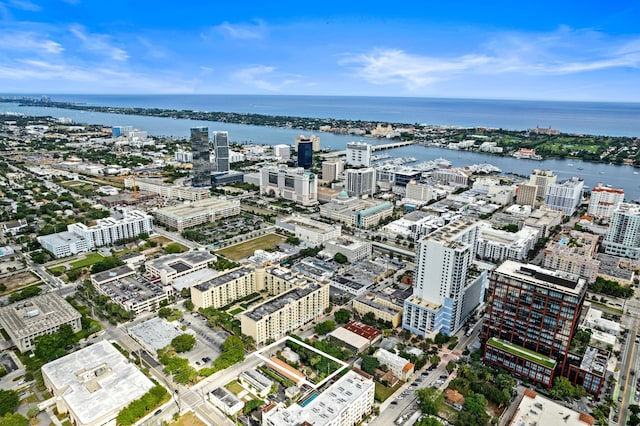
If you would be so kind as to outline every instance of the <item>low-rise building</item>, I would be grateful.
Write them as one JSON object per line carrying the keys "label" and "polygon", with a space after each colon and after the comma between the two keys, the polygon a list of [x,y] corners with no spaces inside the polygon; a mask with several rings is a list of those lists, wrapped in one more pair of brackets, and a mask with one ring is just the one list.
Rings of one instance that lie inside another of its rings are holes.
{"label": "low-rise building", "polygon": [[595,424],[595,419],[591,416],[587,414],[575,411],[565,406],[538,394],[530,389],[526,389],[524,394],[517,407],[509,424],[513,426],[555,425],[578,426],[591,426]]}
{"label": "low-rise building", "polygon": [[564,214],[562,211],[549,209],[550,208],[544,206],[531,212],[531,213],[524,221],[524,225],[539,229],[541,237],[549,237],[550,229],[561,224],[563,219]]}
{"label": "low-rise building", "polygon": [[240,212],[240,200],[236,199],[214,198],[210,198],[181,205],[159,209],[154,214],[158,222],[175,229],[180,232],[188,228],[207,223],[211,223],[225,217],[237,216]]}
{"label": "low-rise building", "polygon": [[271,390],[275,382],[271,379],[255,369],[250,369],[245,371],[240,374],[239,379],[240,383],[254,392],[259,396],[263,398],[267,397]]}
{"label": "low-rise building", "polygon": [[320,284],[312,281],[308,281],[303,285],[299,285],[257,306],[250,311],[243,313],[241,317],[241,325],[242,333],[252,337],[257,345],[262,345],[270,341],[275,341],[318,317],[329,307],[329,286]]}
{"label": "low-rise building", "polygon": [[323,252],[328,256],[333,257],[338,253],[340,253],[347,257],[348,261],[352,263],[372,257],[372,245],[369,241],[356,239],[352,237],[343,236],[339,238],[327,241],[324,244],[324,248]]}
{"label": "low-rise building", "polygon": [[244,403],[238,397],[228,390],[223,387],[219,387],[212,390],[209,394],[210,399],[211,403],[217,407],[224,412],[227,416],[232,416],[238,413],[244,407]]}
{"label": "low-rise building", "polygon": [[215,256],[206,251],[192,251],[176,254],[168,254],[147,262],[145,266],[147,273],[153,276],[160,277],[161,282],[166,285],[172,283],[175,279],[189,274],[199,270],[208,269],[208,264],[217,260]]}
{"label": "low-rise building", "polygon": [[329,224],[311,219],[303,216],[293,215],[276,221],[276,226],[293,233],[300,240],[316,246],[321,245],[326,241],[340,237],[341,233],[341,225]]}
{"label": "low-rise building", "polygon": [[353,300],[352,305],[354,311],[363,316],[370,312],[374,314],[375,318],[379,320],[391,323],[394,328],[399,326],[402,321],[402,301],[398,304],[387,298],[371,294],[363,296]]}
{"label": "low-rise building", "polygon": [[180,185],[172,185],[161,182],[156,182],[140,178],[126,177],[124,181],[125,188],[132,188],[136,185],[139,191],[147,191],[156,194],[161,197],[169,199],[196,201],[209,198],[211,193],[207,188],[187,187]]}
{"label": "low-rise building", "polygon": [[69,324],[74,332],[81,331],[81,314],[59,295],[53,292],[40,295],[21,301],[0,308],[0,328],[4,329],[17,349],[22,352],[26,352],[35,348],[34,341],[36,337],[57,332],[61,325]]}
{"label": "low-rise building", "polygon": [[499,229],[494,229],[489,223],[483,222],[479,223],[480,232],[476,241],[476,254],[479,258],[498,262],[506,259],[519,260],[525,260],[530,252],[534,247],[539,237],[539,230],[531,227],[525,226],[516,232],[511,232]]}
{"label": "low-rise building", "polygon": [[263,426],[304,425],[324,426],[357,425],[361,422],[372,412],[374,400],[375,386],[373,380],[351,370],[344,375],[315,398],[309,402],[303,407],[297,404],[293,404],[288,407],[281,403],[263,414]]}
{"label": "low-rise building", "polygon": [[125,407],[142,396],[153,387],[153,383],[108,341],[104,340],[46,364],[42,368],[43,384],[54,397],[58,413],[68,413],[73,424],[78,426],[115,425],[118,413]]}
{"label": "low-rise building", "polygon": [[406,359],[400,356],[381,348],[376,351],[373,355],[380,363],[380,365],[386,365],[395,377],[404,381],[408,380],[414,371],[414,365]]}
{"label": "low-rise building", "polygon": [[367,229],[376,226],[384,219],[393,215],[393,206],[390,202],[368,199],[350,198],[346,192],[342,191],[332,202],[320,206],[320,215],[325,218],[339,222],[354,227]]}

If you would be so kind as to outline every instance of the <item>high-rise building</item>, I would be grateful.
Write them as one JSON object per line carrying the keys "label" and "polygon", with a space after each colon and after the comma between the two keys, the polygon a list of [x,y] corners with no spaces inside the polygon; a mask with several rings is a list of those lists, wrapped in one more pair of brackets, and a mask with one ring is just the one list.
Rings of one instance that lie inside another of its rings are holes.
{"label": "high-rise building", "polygon": [[532,206],[536,206],[537,201],[538,197],[538,193],[539,187],[535,184],[524,182],[518,186],[516,194],[516,204]]}
{"label": "high-rise building", "polygon": [[297,163],[298,167],[303,167],[304,169],[308,169],[312,167],[313,163],[313,141],[300,141],[297,146]]}
{"label": "high-rise building", "polygon": [[291,150],[289,145],[282,144],[278,144],[278,145],[273,146],[273,152],[274,156],[280,159],[287,160],[290,158],[290,152]]}
{"label": "high-rise building", "polygon": [[325,181],[331,182],[338,179],[344,170],[344,164],[342,160],[335,159],[333,160],[329,160],[322,162],[322,179]]}
{"label": "high-rise building", "polygon": [[359,142],[351,142],[347,144],[346,164],[350,166],[359,167],[371,167],[372,146],[368,144]]}
{"label": "high-rise building", "polygon": [[584,185],[584,180],[577,178],[572,178],[560,183],[549,183],[546,188],[544,203],[550,208],[554,210],[559,210],[569,216],[573,215],[582,200]]}
{"label": "high-rise building", "polygon": [[546,193],[546,189],[549,184],[556,183],[557,177],[553,172],[549,170],[539,169],[535,169],[530,176],[529,183],[538,186],[537,198],[542,200]]}
{"label": "high-rise building", "polygon": [[479,233],[478,223],[471,220],[459,219],[422,238],[418,243],[415,278],[412,295],[404,301],[403,328],[423,336],[438,332],[448,335],[454,334],[462,325],[466,316],[483,301],[486,278],[486,271],[482,272],[471,267],[475,254],[476,241]]}
{"label": "high-rise building", "polygon": [[201,187],[211,186],[211,178],[212,166],[210,156],[210,147],[207,127],[193,127],[191,130],[191,145],[193,158],[192,181],[192,186]]}
{"label": "high-rise building", "polygon": [[597,187],[592,188],[590,198],[588,209],[588,213],[596,218],[607,219],[611,217],[614,211],[624,200],[624,192],[623,188],[615,189],[603,185],[600,182]]}
{"label": "high-rise building", "polygon": [[299,151],[298,146],[300,142],[311,142],[312,144],[312,148],[313,152],[317,152],[320,151],[320,137],[315,135],[300,135],[295,138],[295,140],[294,147],[296,151]]}
{"label": "high-rise building", "polygon": [[640,259],[640,205],[625,203],[621,203],[614,211],[610,221],[610,226],[607,234],[603,242],[606,254],[636,259]]}
{"label": "high-rise building", "polygon": [[376,169],[368,167],[370,168],[356,169],[348,169],[345,171],[346,183],[346,189],[349,196],[357,196],[368,195],[373,196],[376,191]]}
{"label": "high-rise building", "polygon": [[225,172],[229,171],[230,158],[229,153],[228,132],[224,131],[216,131],[213,135],[213,143],[215,158],[215,171],[220,172]]}
{"label": "high-rise building", "polygon": [[569,351],[572,339],[576,331],[587,289],[586,281],[576,275],[564,272],[548,270],[538,266],[507,260],[492,272],[487,292],[488,296],[486,311],[486,326],[483,338],[485,344],[484,353],[485,361],[499,366],[541,385],[548,387],[552,385],[554,376],[558,374],[567,375],[570,366],[569,359]]}

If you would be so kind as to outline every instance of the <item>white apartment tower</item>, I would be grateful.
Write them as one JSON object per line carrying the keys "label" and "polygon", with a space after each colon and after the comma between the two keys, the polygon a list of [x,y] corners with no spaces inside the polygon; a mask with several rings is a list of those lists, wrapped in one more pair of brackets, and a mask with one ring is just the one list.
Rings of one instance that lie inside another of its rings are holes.
{"label": "white apartment tower", "polygon": [[273,155],[279,159],[287,160],[290,158],[290,154],[291,150],[289,145],[283,144],[281,144],[273,146]]}
{"label": "white apartment tower", "polygon": [[418,243],[418,247],[413,295],[405,300],[403,316],[403,328],[423,336],[440,331],[444,334],[452,335],[460,328],[465,317],[482,301],[486,279],[486,272],[476,274],[468,272],[475,256],[475,249],[479,231],[477,222],[460,218],[423,238]]}
{"label": "white apartment tower", "polygon": [[373,150],[371,145],[366,143],[358,142],[351,142],[347,144],[346,164],[350,166],[359,167],[371,167],[371,159]]}
{"label": "white apartment tower", "polygon": [[584,184],[584,180],[577,178],[573,178],[560,183],[554,183],[547,185],[544,203],[550,208],[554,210],[559,210],[569,216],[574,214],[578,205],[581,203],[583,194]]}
{"label": "white apartment tower", "polygon": [[369,168],[355,169],[348,169],[345,171],[346,183],[346,189],[349,196],[357,196],[368,195],[373,196],[376,191],[376,170],[370,167]]}
{"label": "white apartment tower", "polygon": [[640,259],[640,205],[625,203],[621,203],[614,211],[611,218],[609,230],[604,240],[605,252],[607,254],[635,259]]}
{"label": "white apartment tower", "polygon": [[610,188],[602,185],[600,182],[598,185],[592,189],[588,209],[588,213],[596,218],[607,219],[611,217],[614,211],[624,200],[624,191],[622,188],[616,189]]}

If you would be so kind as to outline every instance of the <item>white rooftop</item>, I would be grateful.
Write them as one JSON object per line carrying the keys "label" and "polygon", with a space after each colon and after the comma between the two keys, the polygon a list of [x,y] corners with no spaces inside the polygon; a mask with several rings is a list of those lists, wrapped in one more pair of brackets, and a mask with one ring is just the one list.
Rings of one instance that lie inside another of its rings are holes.
{"label": "white rooftop", "polygon": [[106,341],[102,341],[46,364],[42,368],[42,372],[57,390],[66,389],[59,395],[83,424],[90,424],[113,412],[115,416],[124,407],[147,392],[155,385],[133,364],[129,362],[113,345]]}
{"label": "white rooftop", "polygon": [[592,425],[594,420],[591,416],[577,412],[529,390],[527,390],[514,415],[509,425],[512,426],[537,426],[550,425],[579,426]]}

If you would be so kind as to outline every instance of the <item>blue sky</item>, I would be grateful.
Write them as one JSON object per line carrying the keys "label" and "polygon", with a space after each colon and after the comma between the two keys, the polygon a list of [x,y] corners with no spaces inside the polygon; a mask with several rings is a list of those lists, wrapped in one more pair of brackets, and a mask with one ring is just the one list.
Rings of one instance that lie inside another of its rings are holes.
{"label": "blue sky", "polygon": [[62,1],[0,0],[0,93],[176,94],[273,94],[395,96],[559,100],[640,101],[640,1],[568,1],[506,2],[453,1],[446,2],[414,1],[395,2],[359,1],[288,2],[220,1],[72,0]]}

